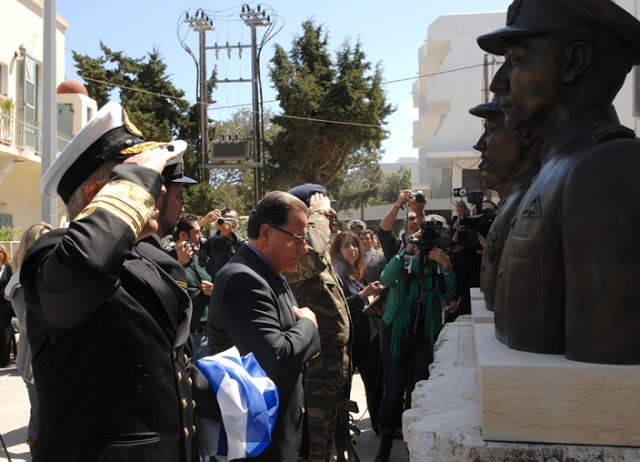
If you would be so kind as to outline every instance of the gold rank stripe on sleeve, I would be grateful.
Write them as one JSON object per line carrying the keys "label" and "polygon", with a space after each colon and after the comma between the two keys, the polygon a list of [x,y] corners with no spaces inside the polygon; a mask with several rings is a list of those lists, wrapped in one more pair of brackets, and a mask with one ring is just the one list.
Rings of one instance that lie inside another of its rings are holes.
{"label": "gold rank stripe on sleeve", "polygon": [[155,201],[153,197],[145,188],[127,180],[116,180],[108,183],[102,188],[87,207],[77,216],[75,220],[81,219],[89,215],[99,208],[103,209],[116,216],[127,224],[136,236],[141,232],[155,208]]}
{"label": "gold rank stripe on sleeve", "polygon": [[184,293],[188,293],[187,286],[187,285],[186,281],[175,280],[175,282],[186,292]]}

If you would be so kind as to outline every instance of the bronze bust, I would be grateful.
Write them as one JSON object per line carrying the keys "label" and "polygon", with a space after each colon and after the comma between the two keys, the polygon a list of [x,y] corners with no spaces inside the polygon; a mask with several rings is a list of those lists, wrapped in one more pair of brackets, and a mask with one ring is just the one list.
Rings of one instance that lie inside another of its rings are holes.
{"label": "bronze bust", "polygon": [[480,271],[480,288],[483,293],[487,309],[493,312],[495,286],[502,252],[510,227],[511,223],[521,199],[539,170],[540,164],[539,150],[542,143],[538,137],[528,132],[521,133],[507,128],[497,94],[491,102],[478,105],[468,111],[472,114],[485,119],[484,132],[474,147],[481,152],[482,161],[479,166],[483,182],[483,188],[496,190],[500,197],[499,208],[487,236]]}
{"label": "bronze bust", "polygon": [[636,180],[640,167],[640,143],[633,131],[620,125],[612,102],[633,65],[640,63],[640,21],[609,0],[517,0],[509,8],[506,27],[478,37],[478,43],[484,51],[505,56],[505,61],[494,77],[490,88],[499,95],[507,126],[515,130],[531,130],[542,138],[541,170],[520,202],[503,250],[495,293],[495,325],[497,338],[512,349],[543,353],[563,353],[571,360],[615,364],[640,364],[640,240],[637,235],[640,228],[640,183]]}

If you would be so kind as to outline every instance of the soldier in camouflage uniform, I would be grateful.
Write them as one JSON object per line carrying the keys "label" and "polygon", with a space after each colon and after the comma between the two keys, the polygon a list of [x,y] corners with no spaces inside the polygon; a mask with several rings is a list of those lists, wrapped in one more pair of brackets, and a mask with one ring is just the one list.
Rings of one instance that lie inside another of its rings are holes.
{"label": "soldier in camouflage uniform", "polygon": [[331,455],[336,428],[336,422],[339,405],[351,380],[349,347],[350,319],[346,301],[340,282],[339,276],[331,264],[329,253],[331,228],[336,224],[336,213],[332,209],[324,187],[318,185],[306,184],[293,188],[288,192],[299,198],[309,206],[309,213],[307,233],[308,254],[300,258],[296,269],[283,274],[290,286],[300,306],[307,306],[316,314],[321,342],[321,354],[310,362],[304,376],[309,438],[309,461],[328,461]]}

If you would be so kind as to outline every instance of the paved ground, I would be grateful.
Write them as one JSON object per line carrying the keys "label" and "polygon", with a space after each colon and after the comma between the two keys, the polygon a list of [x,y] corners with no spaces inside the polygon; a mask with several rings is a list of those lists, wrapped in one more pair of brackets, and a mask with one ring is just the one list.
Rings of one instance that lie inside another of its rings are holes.
{"label": "paved ground", "polygon": [[[12,365],[4,369],[0,369],[0,395],[2,399],[0,406],[0,432],[9,452],[12,461],[31,461],[29,448],[25,443],[29,409],[29,403],[25,386],[15,366]],[[362,462],[373,462],[379,443],[379,437],[371,430],[364,390],[360,377],[355,375],[352,393],[352,398],[358,402],[360,411],[355,417],[357,427],[361,430],[361,434],[354,437],[358,453]],[[391,462],[404,462],[409,461],[406,445],[403,441],[395,440],[393,446]],[[0,461],[8,460],[4,449],[0,447]]]}

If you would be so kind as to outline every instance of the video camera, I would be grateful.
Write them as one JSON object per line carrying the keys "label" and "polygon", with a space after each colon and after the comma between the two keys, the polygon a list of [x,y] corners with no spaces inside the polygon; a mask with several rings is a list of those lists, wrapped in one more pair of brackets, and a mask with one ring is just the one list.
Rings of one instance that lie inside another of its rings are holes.
{"label": "video camera", "polygon": [[467,218],[462,219],[460,222],[460,227],[458,233],[458,243],[464,247],[474,250],[478,250],[482,248],[478,240],[478,234],[486,237],[495,217],[496,213],[493,209],[487,208],[483,208],[480,213]]}

